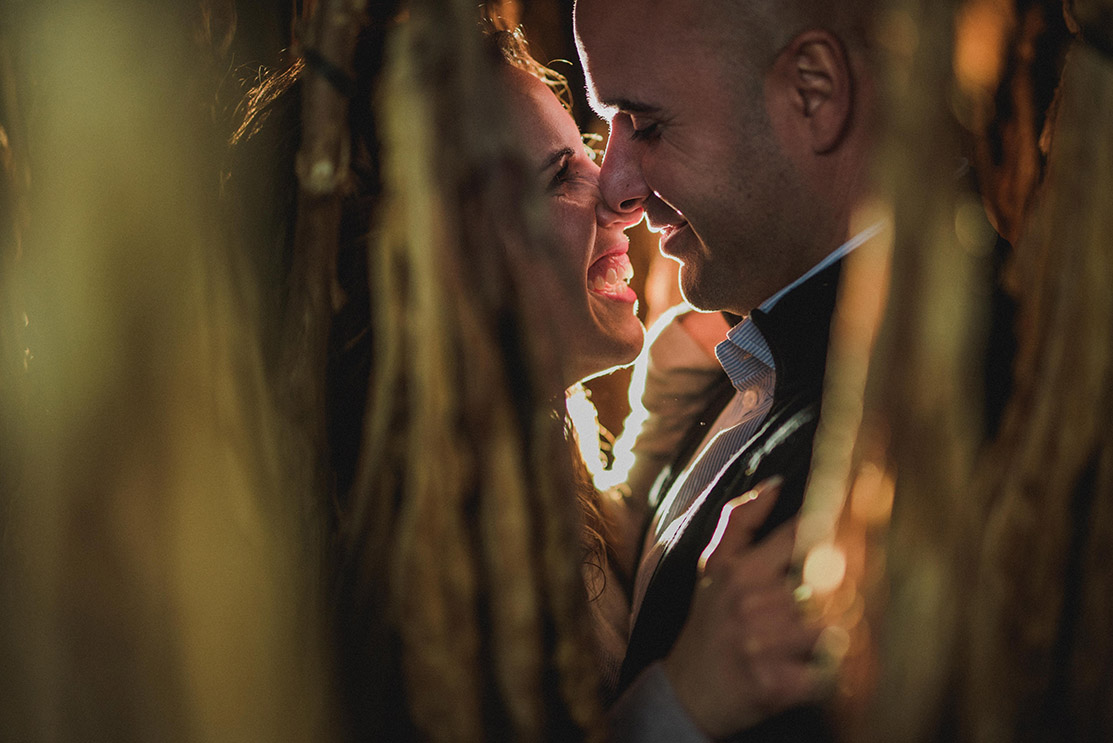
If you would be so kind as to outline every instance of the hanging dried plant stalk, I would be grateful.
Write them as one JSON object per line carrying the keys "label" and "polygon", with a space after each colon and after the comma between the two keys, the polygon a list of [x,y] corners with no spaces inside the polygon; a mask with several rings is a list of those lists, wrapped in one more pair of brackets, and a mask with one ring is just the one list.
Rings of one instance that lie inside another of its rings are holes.
{"label": "hanging dried plant stalk", "polygon": [[[1015,385],[999,434],[987,450],[978,449],[980,393],[968,361],[977,358],[980,264],[961,248],[980,253],[975,206],[939,164],[953,162],[955,126],[949,114],[968,105],[952,91],[951,20],[956,8],[910,3],[889,11],[890,40],[908,38],[899,28],[917,28],[918,42],[906,49],[912,65],[891,67],[902,86],[891,90],[893,109],[885,167],[893,185],[896,236],[889,311],[872,366],[865,421],[880,421],[889,463],[897,472],[895,504],[887,543],[871,547],[884,555],[890,593],[871,598],[885,607],[879,678],[864,725],[868,739],[978,741],[1106,740],[1113,726],[1113,649],[1108,630],[1113,622],[1108,546],[1113,535],[1113,456],[1109,428],[1113,366],[1113,270],[1109,250],[1113,149],[1108,133],[1113,110],[1113,67],[1108,56],[1084,46],[1070,52],[1052,121],[1046,176],[1022,233],[1009,278],[1020,310]],[[1001,50],[986,41],[1009,36],[993,24],[1008,22],[1008,13],[981,13],[992,1],[964,4],[957,18],[954,70],[960,86],[977,79],[977,66]],[[1110,18],[1109,3],[1095,2],[1079,14],[1089,19]],[[1100,22],[1095,29],[1080,23],[1083,39],[1109,34]]]}
{"label": "hanging dried plant stalk", "polygon": [[279,393],[298,437],[291,443],[291,459],[303,462],[311,480],[306,485],[315,492],[325,488],[325,373],[329,334],[333,316],[343,301],[336,274],[343,190],[349,176],[350,145],[348,110],[356,42],[365,19],[361,0],[320,0],[311,18],[302,51],[308,62],[301,80],[302,100],[301,144],[295,161],[299,190],[289,294],[283,326],[283,337],[278,381]]}
{"label": "hanging dried plant stalk", "polygon": [[314,618],[306,609],[309,592],[279,444],[284,432],[264,380],[256,317],[242,300],[254,289],[213,220],[216,155],[205,105],[196,97],[196,51],[184,28],[167,21],[176,15],[148,4],[74,1],[27,5],[18,49],[34,94],[35,123],[28,130],[32,178],[20,276],[31,356],[20,439],[22,474],[17,484],[0,472],[5,549],[0,604],[5,679],[16,681],[0,712],[0,739],[29,741],[82,740],[328,740]]}
{"label": "hanging dried plant stalk", "polygon": [[[1113,626],[1113,578],[1108,555],[1113,534],[1113,319],[1113,252],[1109,249],[1113,227],[1113,138],[1113,58],[1080,44],[1069,52],[1051,125],[1047,175],[1032,215],[1017,246],[1012,286],[1020,301],[1016,389],[1005,415],[1001,434],[987,457],[977,485],[992,496],[970,618],[969,673],[965,699],[973,741],[1107,740],[1113,732],[1113,648],[1108,627]],[[1113,3],[1074,3],[1085,18],[1113,18]],[[1089,38],[1102,34],[1101,26],[1093,28]]]}
{"label": "hanging dried plant stalk", "polygon": [[[991,236],[980,207],[963,178],[959,123],[955,116],[952,59],[956,3],[897,0],[881,4],[874,29],[880,55],[876,68],[882,80],[884,129],[877,166],[881,191],[893,220],[891,258],[882,246],[849,259],[834,335],[817,455],[832,451],[849,463],[849,472],[816,459],[812,477],[831,478],[833,491],[847,492],[835,540],[847,573],[827,603],[839,607],[833,618],[846,633],[839,643],[846,656],[839,699],[848,740],[932,741],[951,692],[959,620],[957,580],[964,558],[960,536],[970,506],[964,496],[982,434],[978,356],[986,310],[983,284]],[[871,327],[854,328],[867,320],[877,292],[888,290],[887,304],[863,388],[859,369],[870,350]],[[854,449],[838,454],[837,438],[850,436]],[[886,272],[885,259],[892,260],[888,283],[871,277]]]}

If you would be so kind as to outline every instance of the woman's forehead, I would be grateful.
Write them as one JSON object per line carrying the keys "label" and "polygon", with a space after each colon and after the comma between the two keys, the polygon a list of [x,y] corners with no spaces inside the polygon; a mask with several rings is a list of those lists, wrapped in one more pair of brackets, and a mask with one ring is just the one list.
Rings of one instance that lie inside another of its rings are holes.
{"label": "woman's forehead", "polygon": [[579,131],[573,119],[550,88],[533,75],[516,68],[507,68],[503,79],[507,85],[511,121],[517,135],[522,139],[524,144],[566,144],[580,142]]}

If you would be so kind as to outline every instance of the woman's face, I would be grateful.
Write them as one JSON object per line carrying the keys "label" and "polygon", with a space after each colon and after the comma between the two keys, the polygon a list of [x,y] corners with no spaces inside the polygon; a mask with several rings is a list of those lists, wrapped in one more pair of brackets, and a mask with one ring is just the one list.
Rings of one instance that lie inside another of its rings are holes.
{"label": "woman's face", "polygon": [[542,188],[551,244],[557,249],[556,269],[561,272],[556,307],[551,308],[561,330],[565,345],[567,385],[634,360],[641,348],[645,330],[635,314],[637,296],[627,283],[633,274],[627,254],[629,243],[623,229],[639,222],[643,214],[640,207],[619,214],[610,210],[602,200],[598,186],[599,168],[589,155],[575,122],[553,93],[538,79],[517,68],[505,68],[504,79],[508,81],[511,125]]}

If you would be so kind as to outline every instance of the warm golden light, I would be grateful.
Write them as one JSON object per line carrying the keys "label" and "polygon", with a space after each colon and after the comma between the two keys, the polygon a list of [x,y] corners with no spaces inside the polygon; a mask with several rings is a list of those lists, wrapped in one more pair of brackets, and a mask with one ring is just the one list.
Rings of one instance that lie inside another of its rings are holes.
{"label": "warm golden light", "polygon": [[581,385],[576,385],[567,391],[565,404],[568,415],[576,435],[579,451],[589,472],[598,484],[600,478],[604,477],[606,472],[602,459],[599,442],[597,411],[587,394],[586,389]]}
{"label": "warm golden light", "polygon": [[884,524],[889,518],[892,507],[895,488],[893,477],[884,471],[877,465],[871,462],[862,466],[853,484],[851,494],[851,510],[853,517],[866,525],[872,526]]}
{"label": "warm golden light", "polygon": [[811,586],[818,593],[824,594],[835,590],[841,583],[846,573],[847,561],[843,551],[831,543],[823,543],[812,548],[805,559],[803,567],[803,582]]}
{"label": "warm golden light", "polygon": [[995,0],[985,0],[972,3],[959,13],[955,23],[955,33],[954,70],[960,86],[967,92],[990,91],[994,88],[999,77],[1002,60],[1001,52],[1004,32],[1008,25],[1005,21],[1009,12],[1007,5]]}

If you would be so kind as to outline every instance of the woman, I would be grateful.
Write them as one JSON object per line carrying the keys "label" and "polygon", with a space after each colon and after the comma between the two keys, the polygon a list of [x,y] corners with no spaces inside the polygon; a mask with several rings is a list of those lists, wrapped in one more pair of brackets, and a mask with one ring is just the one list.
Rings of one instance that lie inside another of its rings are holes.
{"label": "woman", "polygon": [[[641,219],[641,208],[617,214],[606,207],[598,191],[598,167],[556,93],[563,81],[530,58],[520,34],[490,34],[501,62],[492,73],[477,65],[478,39],[415,6],[397,29],[385,63],[368,64],[359,76],[349,124],[356,175],[342,221],[340,281],[348,301],[334,321],[330,379],[330,429],[334,514],[332,576],[333,646],[345,729],[353,739],[571,739],[599,724],[599,674],[614,676],[623,652],[627,615],[621,584],[610,574],[598,497],[569,443],[560,391],[582,379],[634,360],[643,342],[623,230]],[[361,58],[383,53],[374,43]],[[375,101],[372,129],[365,111]]]}
{"label": "woman", "polygon": [[[564,383],[568,386],[634,360],[641,351],[645,330],[634,312],[638,298],[628,283],[633,276],[624,230],[642,220],[640,205],[623,212],[613,211],[602,198],[598,187],[599,167],[592,152],[584,144],[576,124],[556,93],[564,78],[538,64],[528,55],[522,35],[502,32],[495,36],[507,63],[498,75],[506,90],[511,130],[541,189],[549,237],[556,251],[554,266],[562,274],[553,310],[555,324],[562,333]],[[578,496],[584,513],[586,558],[584,570],[605,692],[613,690],[624,653],[629,607],[606,550],[618,537],[601,517],[599,497],[579,460]]]}

